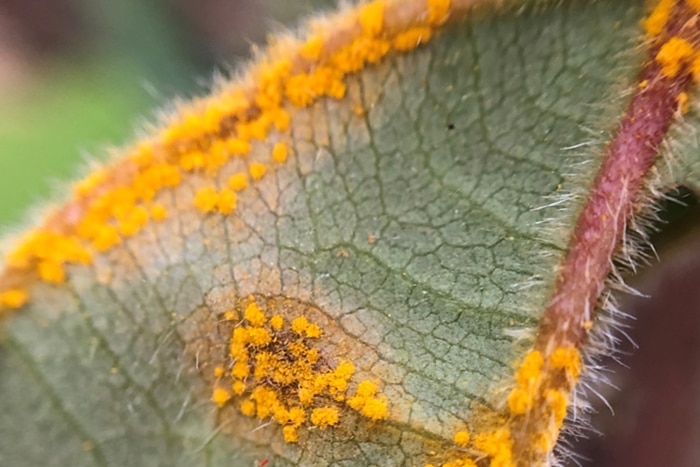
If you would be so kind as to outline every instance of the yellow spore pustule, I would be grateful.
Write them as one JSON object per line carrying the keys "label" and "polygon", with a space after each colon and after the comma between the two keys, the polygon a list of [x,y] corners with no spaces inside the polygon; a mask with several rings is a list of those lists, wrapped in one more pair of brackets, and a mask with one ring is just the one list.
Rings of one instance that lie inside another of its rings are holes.
{"label": "yellow spore pustule", "polygon": [[693,46],[687,40],[677,37],[672,37],[662,45],[656,57],[656,61],[662,66],[661,70],[664,75],[670,78],[675,77],[680,71],[683,65],[688,64],[695,53]]}
{"label": "yellow spore pustule", "polygon": [[644,26],[649,37],[654,37],[659,35],[663,31],[666,24],[675,5],[675,0],[660,0],[650,15],[644,20]]}
{"label": "yellow spore pustule", "polygon": [[26,291],[22,289],[10,289],[0,293],[0,307],[14,309],[19,308],[24,305],[27,301],[29,297]]}
{"label": "yellow spore pustule", "polygon": [[[290,321],[279,314],[266,314],[267,301],[249,297],[239,304],[240,312],[230,311],[231,317],[242,316],[242,321],[224,319],[222,323],[231,323],[228,361],[222,365],[231,369],[214,380],[212,401],[218,408],[235,407],[245,416],[274,421],[282,426],[282,436],[286,442],[298,442],[301,428],[310,424],[322,429],[333,427],[341,422],[344,410],[350,409],[372,422],[388,418],[388,401],[379,391],[379,385],[370,381],[359,381],[355,393],[348,393],[356,370],[352,362],[342,359],[334,368],[314,344],[323,334],[321,327],[304,316],[297,316]],[[229,383],[230,389],[224,388]]]}
{"label": "yellow spore pustule", "polygon": [[[489,467],[514,467],[516,459],[526,461],[532,460],[536,464],[553,449],[567,414],[570,394],[579,378],[583,368],[580,352],[574,346],[562,346],[554,348],[548,355],[539,350],[534,349],[527,353],[515,371],[514,384],[508,395],[505,413],[499,413],[495,427],[464,436],[462,431],[456,431],[453,442],[460,447],[469,447],[484,454],[488,459]],[[453,454],[451,461],[438,464],[442,467],[466,465],[470,462],[475,462],[476,457],[462,453]]]}

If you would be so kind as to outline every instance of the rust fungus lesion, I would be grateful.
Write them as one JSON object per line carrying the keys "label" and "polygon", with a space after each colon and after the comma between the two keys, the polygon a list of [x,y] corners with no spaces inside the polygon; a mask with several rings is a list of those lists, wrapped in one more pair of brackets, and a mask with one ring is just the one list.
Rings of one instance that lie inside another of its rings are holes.
{"label": "rust fungus lesion", "polygon": [[388,399],[381,391],[382,383],[378,378],[365,377],[351,358],[353,352],[344,352],[341,348],[352,344],[333,335],[338,329],[327,329],[327,324],[319,321],[320,311],[312,305],[289,298],[252,295],[231,300],[222,312],[211,312],[205,332],[209,339],[202,340],[191,351],[196,353],[201,372],[210,385],[210,401],[223,417],[243,417],[255,420],[262,426],[271,424],[279,426],[279,434],[286,443],[295,443],[308,438],[310,432],[336,428],[349,421],[354,425],[360,419],[370,424],[390,418],[390,405]]}

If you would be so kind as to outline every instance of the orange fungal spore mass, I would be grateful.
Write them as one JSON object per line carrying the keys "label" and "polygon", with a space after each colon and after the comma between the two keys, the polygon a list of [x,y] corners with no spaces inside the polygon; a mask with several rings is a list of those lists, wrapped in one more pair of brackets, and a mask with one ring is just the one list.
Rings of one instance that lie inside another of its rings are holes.
{"label": "orange fungal spore mass", "polygon": [[664,43],[656,56],[656,60],[662,67],[662,73],[667,77],[672,78],[676,76],[683,65],[690,61],[695,53],[693,46],[687,40],[677,37],[673,37]]}
{"label": "orange fungal spore mass", "polygon": [[65,273],[61,265],[57,263],[50,261],[41,261],[38,265],[38,273],[40,278],[46,282],[50,283],[59,284],[65,281]]}
{"label": "orange fungal spore mass", "polygon": [[230,392],[225,389],[221,388],[215,388],[212,396],[212,400],[217,406],[222,407],[231,397]]}
{"label": "orange fungal spore mass", "polygon": [[228,185],[232,190],[237,192],[245,189],[248,185],[248,179],[246,173],[236,173],[229,178]]}
{"label": "orange fungal spore mass", "polygon": [[300,55],[304,58],[308,60],[318,60],[321,56],[323,49],[324,44],[322,37],[310,37],[302,46],[300,51]]}
{"label": "orange fungal spore mass", "polygon": [[[330,364],[314,343],[323,335],[321,327],[304,316],[298,316],[290,321],[279,314],[267,313],[267,302],[250,297],[239,305],[244,320],[231,324],[228,361],[222,366],[232,368],[214,381],[214,395],[211,400],[219,407],[225,407],[230,401],[245,416],[274,421],[282,426],[282,435],[286,442],[298,442],[301,429],[307,427],[308,423],[322,429],[329,428],[340,423],[342,411],[350,409],[370,420],[382,420],[388,418],[388,404],[385,397],[378,394],[379,388],[377,384],[366,380],[358,382],[355,394],[348,394],[356,368],[350,361],[341,360],[335,365]],[[226,398],[220,388],[228,382],[232,390],[225,390],[230,398]]]}
{"label": "orange fungal spore mass", "polygon": [[232,190],[224,189],[219,192],[217,202],[217,207],[220,214],[225,215],[231,214],[237,206],[237,196]]}
{"label": "orange fungal spore mass", "polygon": [[260,309],[255,302],[251,302],[245,309],[244,318],[253,326],[263,326],[266,321],[266,317]]}
{"label": "orange fungal spore mass", "polygon": [[363,29],[363,33],[369,36],[376,36],[381,33],[384,19],[384,13],[385,5],[383,1],[376,1],[367,4],[360,9],[359,16],[359,21]]}
{"label": "orange fungal spore mass", "polygon": [[553,367],[557,369],[561,369],[565,370],[567,377],[575,381],[579,378],[582,367],[581,357],[579,351],[575,347],[570,346],[566,347],[561,347],[554,350],[550,356],[549,359]]}
{"label": "orange fungal spore mass", "polygon": [[657,36],[662,32],[670,16],[672,10],[675,4],[675,0],[661,0],[654,9],[648,18],[644,21],[644,25],[647,32],[648,36],[652,37]]}
{"label": "orange fungal spore mass", "polygon": [[[534,349],[527,353],[515,371],[514,385],[508,395],[505,413],[498,414],[501,419],[497,428],[471,434],[465,431],[457,431],[454,436],[454,444],[462,448],[469,447],[484,454],[490,467],[515,467],[514,438],[525,438],[530,453],[519,452],[517,459],[528,459],[532,456],[540,456],[550,452],[553,448],[567,413],[570,393],[581,374],[583,367],[579,351],[573,346],[555,347],[548,355],[542,351]],[[458,453],[450,461],[438,464],[442,467],[469,465],[476,465],[475,456]]]}
{"label": "orange fungal spore mass", "polygon": [[4,308],[15,309],[19,308],[25,304],[29,298],[25,290],[19,289],[10,289],[0,293],[0,308]]}
{"label": "orange fungal spore mass", "polygon": [[261,179],[267,172],[267,168],[264,164],[256,162],[252,162],[249,167],[249,172],[252,179],[257,181]]}
{"label": "orange fungal spore mass", "polygon": [[326,428],[326,427],[335,425],[338,423],[339,419],[338,409],[329,407],[329,408],[324,407],[322,408],[314,409],[311,414],[310,421],[315,425],[322,429]]}
{"label": "orange fungal spore mass", "polygon": [[462,447],[466,447],[469,443],[470,439],[470,435],[469,432],[465,431],[459,431],[455,433],[454,437],[454,441],[456,445]]}
{"label": "orange fungal spore mass", "polygon": [[150,217],[155,221],[159,222],[167,218],[168,214],[167,208],[159,204],[155,204],[151,209]]}
{"label": "orange fungal spore mass", "polygon": [[194,205],[203,213],[208,213],[214,211],[216,208],[218,200],[218,195],[214,187],[204,187],[196,190],[194,201]]}
{"label": "orange fungal spore mass", "polygon": [[393,48],[399,51],[406,51],[411,50],[422,43],[429,41],[432,36],[432,29],[428,27],[422,26],[413,28],[399,34],[397,34],[393,41]]}
{"label": "orange fungal spore mass", "polygon": [[283,163],[287,160],[288,154],[288,149],[287,145],[281,142],[277,142],[274,146],[272,152],[272,157],[275,161],[279,163]]}
{"label": "orange fungal spore mass", "polygon": [[529,391],[523,389],[519,387],[515,387],[510,393],[508,399],[508,405],[509,409],[512,414],[521,415],[525,414],[532,409],[533,401],[533,394]]}
{"label": "orange fungal spore mass", "polygon": [[489,455],[491,459],[490,466],[495,467],[514,467],[515,464],[512,458],[512,441],[510,432],[505,429],[500,429],[493,432],[484,434],[477,435],[474,440],[474,444],[475,448]]}
{"label": "orange fungal spore mass", "polygon": [[528,353],[520,366],[516,372],[516,379],[519,386],[526,388],[530,387],[538,381],[541,375],[541,370],[544,364],[544,359],[540,351],[535,350]]}

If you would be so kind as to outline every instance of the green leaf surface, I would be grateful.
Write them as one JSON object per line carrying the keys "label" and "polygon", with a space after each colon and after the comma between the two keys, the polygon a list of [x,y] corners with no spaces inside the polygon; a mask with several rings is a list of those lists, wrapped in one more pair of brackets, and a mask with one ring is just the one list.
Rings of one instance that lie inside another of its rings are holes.
{"label": "green leaf surface", "polygon": [[[24,466],[47,465],[250,466],[269,458],[271,466],[296,465],[378,466],[421,465],[429,460],[428,449],[471,423],[479,406],[491,406],[531,341],[516,339],[534,329],[552,291],[557,266],[561,261],[578,212],[643,61],[638,23],[643,11],[638,2],[611,0],[592,2],[580,1],[468,19],[449,27],[429,43],[406,55],[394,55],[346,80],[349,94],[342,101],[323,100],[295,114],[291,127],[293,157],[239,196],[237,212],[229,217],[197,214],[189,200],[207,177],[194,175],[177,189],[157,195],[175,216],[149,227],[88,267],[72,267],[65,286],[34,285],[30,307],[4,323],[0,360],[0,465]],[[320,346],[332,363],[351,357],[361,377],[378,379],[390,403],[389,420],[374,425],[349,416],[338,429],[309,431],[300,444],[284,444],[278,426],[243,417],[230,407],[219,412],[210,401],[212,363],[226,346],[215,322],[231,303],[253,294],[262,297],[285,297],[305,304],[326,335]],[[246,163],[235,159],[217,176],[219,187]],[[254,145],[250,160],[263,160],[273,147],[271,141]]]}

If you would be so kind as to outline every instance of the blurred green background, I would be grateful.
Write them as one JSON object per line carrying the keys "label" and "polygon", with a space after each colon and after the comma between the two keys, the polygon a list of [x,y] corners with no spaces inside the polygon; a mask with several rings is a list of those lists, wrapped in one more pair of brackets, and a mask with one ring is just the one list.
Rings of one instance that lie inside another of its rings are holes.
{"label": "blurred green background", "polygon": [[59,181],[69,181],[85,173],[88,161],[106,159],[108,149],[128,142],[145,122],[155,120],[156,113],[175,98],[184,98],[205,93],[215,73],[228,73],[250,54],[251,44],[263,44],[267,34],[287,24],[293,26],[302,17],[317,8],[332,6],[333,0],[297,0],[290,2],[269,0],[0,0],[0,201],[0,227],[3,231],[25,219],[27,208],[62,199],[66,192]]}

